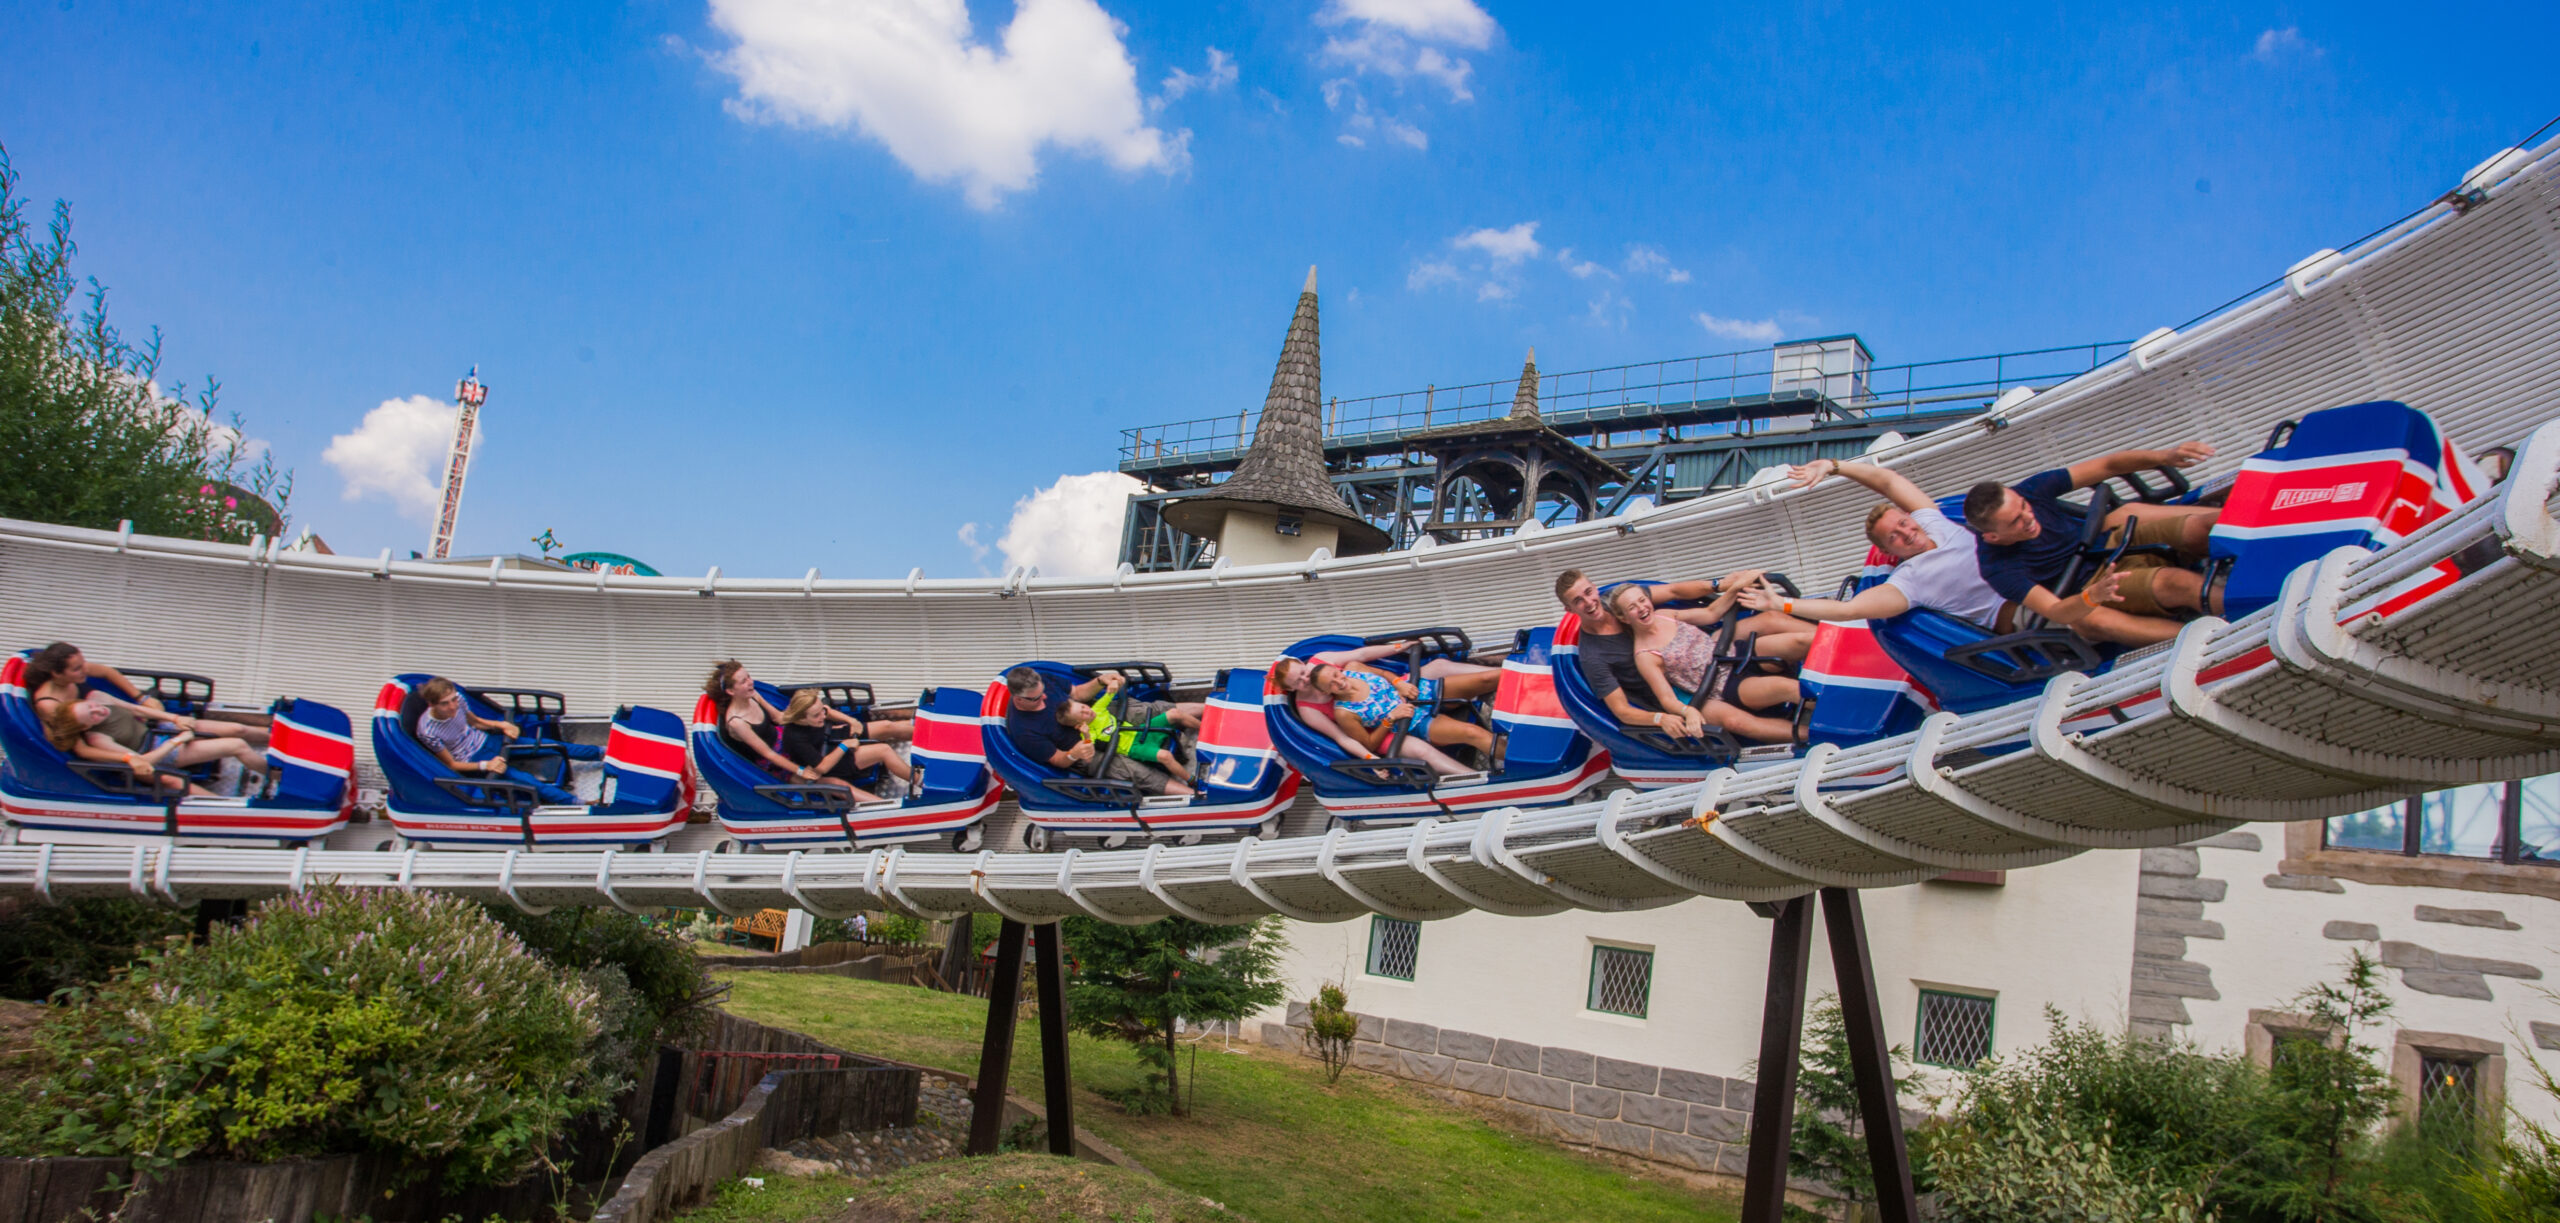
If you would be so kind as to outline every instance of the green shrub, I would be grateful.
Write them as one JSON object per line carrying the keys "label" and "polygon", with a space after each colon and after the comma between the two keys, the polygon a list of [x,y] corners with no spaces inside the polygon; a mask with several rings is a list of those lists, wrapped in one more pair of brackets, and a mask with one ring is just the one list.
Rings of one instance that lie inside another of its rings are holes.
{"label": "green shrub", "polygon": [[194,925],[191,912],[120,899],[85,899],[49,906],[31,901],[0,902],[0,997],[39,1002],[61,989],[103,981],[145,955],[165,939],[188,934]]}
{"label": "green shrub", "polygon": [[608,1103],[623,1084],[617,1067],[597,1066],[592,1053],[602,1033],[597,994],[572,973],[544,962],[469,902],[442,896],[332,889],[269,901],[237,928],[217,928],[204,946],[173,945],[135,965],[128,977],[70,994],[37,1034],[47,1063],[35,1101],[7,1111],[11,1145],[34,1153],[132,1156],[151,1164],[190,1158],[277,1159],[368,1152],[400,1157],[420,1176],[440,1165],[447,1186],[506,1182],[531,1169],[567,1123]]}
{"label": "green shrub", "polygon": [[1178,1072],[1176,1021],[1235,1021],[1276,1004],[1286,996],[1278,962],[1286,939],[1278,918],[1236,925],[1203,923],[1177,916],[1137,927],[1078,917],[1067,918],[1056,927],[1072,969],[1065,987],[1070,1026],[1089,1035],[1130,1044],[1147,1070],[1142,1086],[1122,1096],[1122,1103],[1136,1114],[1166,1109],[1178,1117],[1191,1112]]}
{"label": "green shrub", "polygon": [[662,1042],[681,1044],[701,1033],[709,1018],[710,1004],[723,990],[712,982],[707,968],[673,926],[610,909],[568,909],[535,916],[505,905],[489,905],[487,915],[516,935],[531,951],[554,964],[593,979],[601,972],[616,976],[629,995],[614,1023],[608,1024],[608,1036],[634,1060]]}
{"label": "green shrub", "polygon": [[1321,986],[1317,995],[1309,1004],[1309,1027],[1303,1039],[1308,1048],[1323,1064],[1328,1083],[1337,1082],[1348,1064],[1357,1029],[1357,1016],[1347,1010],[1347,995],[1340,985],[1328,982]]}

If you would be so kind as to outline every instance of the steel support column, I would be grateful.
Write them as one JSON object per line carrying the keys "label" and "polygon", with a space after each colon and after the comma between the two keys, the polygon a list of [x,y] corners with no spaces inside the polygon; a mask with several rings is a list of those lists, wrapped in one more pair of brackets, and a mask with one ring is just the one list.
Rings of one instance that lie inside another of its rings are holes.
{"label": "steel support column", "polygon": [[1874,1181],[1874,1193],[1884,1223],[1915,1223],[1916,1196],[1859,896],[1855,889],[1823,888],[1820,894],[1858,1100]]}
{"label": "steel support column", "polygon": [[1746,1188],[1741,1215],[1742,1223],[1781,1223],[1784,1210],[1812,924],[1813,896],[1801,896],[1754,909],[1775,909],[1746,1172]]}
{"label": "steel support column", "polygon": [[[966,1153],[972,1156],[996,1154],[1001,1136],[1017,1019],[1026,926],[1008,919],[1003,922],[996,942],[996,960],[987,991],[988,1011],[980,1065],[972,1096],[973,1112]],[[965,914],[958,920],[964,930],[969,920]]]}
{"label": "steel support column", "polygon": [[1073,1104],[1067,1036],[1067,1008],[1064,983],[1062,922],[1041,926],[1035,940],[1035,985],[1038,995],[1049,1149],[1053,1155],[1071,1157],[1075,1154]]}

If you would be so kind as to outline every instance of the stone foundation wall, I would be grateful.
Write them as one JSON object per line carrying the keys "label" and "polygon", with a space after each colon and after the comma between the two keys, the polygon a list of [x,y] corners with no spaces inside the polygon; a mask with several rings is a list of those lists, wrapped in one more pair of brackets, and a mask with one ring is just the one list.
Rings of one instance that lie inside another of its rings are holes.
{"label": "stone foundation wall", "polygon": [[[1563,1047],[1546,1047],[1396,1019],[1360,1014],[1350,1064],[1356,1068],[1473,1094],[1519,1118],[1544,1136],[1694,1171],[1740,1176],[1745,1172],[1750,1105],[1755,1086],[1750,1081],[1609,1058]],[[1285,1024],[1265,1023],[1261,1030],[1266,1045],[1305,1052],[1309,1010],[1304,1002],[1291,1002]]]}

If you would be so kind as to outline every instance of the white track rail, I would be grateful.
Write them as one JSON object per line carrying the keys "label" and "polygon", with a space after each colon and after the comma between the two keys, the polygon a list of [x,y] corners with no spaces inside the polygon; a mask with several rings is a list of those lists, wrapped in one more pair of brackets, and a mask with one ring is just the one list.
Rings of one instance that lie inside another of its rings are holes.
{"label": "white track rail", "polygon": [[[520,904],[999,912],[1033,922],[1076,913],[1135,923],[1170,913],[1236,919],[1275,912],[1306,920],[1653,907],[1696,896],[1770,900],[1826,885],[1895,886],[1953,867],[2027,867],[2091,848],[2173,844],[2247,821],[2325,819],[2418,789],[2560,771],[2560,528],[2548,511],[2560,474],[2560,429],[2540,429],[2500,493],[2380,553],[2343,552],[2296,574],[2283,603],[2233,625],[2210,622],[2100,678],[2057,678],[2040,699],[1959,719],[1941,714],[1914,735],[1689,786],[1565,808],[1313,838],[1108,853],[704,855],[15,847],[0,849],[0,892],[193,899],[280,894],[324,883],[431,888]],[[1489,640],[1552,618],[1551,575],[1570,565],[1609,575],[1714,572],[1747,562],[1824,575],[1853,565],[1865,496],[1836,488],[1781,494],[1764,486],[1622,520],[1387,557],[1122,579],[856,582],[566,577],[332,558],[0,522],[0,641],[70,637],[100,655],[245,678],[243,695],[364,693],[394,670],[473,659],[475,679],[565,689],[577,707],[677,702],[714,657],[737,654],[773,676],[861,674],[888,690],[982,680],[1020,657],[1160,657],[1185,674],[1256,658],[1321,627],[1457,622]],[[2465,447],[2515,442],[2560,410],[2560,162],[2550,145],[2502,165],[2485,201],[2461,211],[2440,204],[2344,254],[2306,262],[2281,288],[2008,410],[1900,447],[1886,459],[1936,491],[2131,444],[2204,436],[2235,466],[2279,419],[2339,403],[2394,397],[2428,410]],[[2500,558],[2390,622],[2337,625],[2339,611],[2464,548],[2486,545]],[[1825,792],[1822,783],[1901,765],[1903,778],[1869,791]],[[2130,718],[2088,735],[2060,727],[2114,709]],[[1986,759],[1973,750],[2025,735],[2029,749]]]}

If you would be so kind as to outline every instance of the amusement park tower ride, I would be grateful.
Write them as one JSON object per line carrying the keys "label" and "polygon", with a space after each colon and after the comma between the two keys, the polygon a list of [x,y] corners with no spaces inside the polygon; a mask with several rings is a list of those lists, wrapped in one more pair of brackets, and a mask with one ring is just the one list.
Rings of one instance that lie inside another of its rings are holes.
{"label": "amusement park tower ride", "polygon": [[431,545],[430,558],[442,560],[449,556],[469,461],[477,414],[487,395],[487,388],[476,379],[476,363],[455,388],[455,401],[459,409],[456,433],[450,449],[439,514]]}

